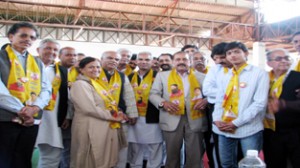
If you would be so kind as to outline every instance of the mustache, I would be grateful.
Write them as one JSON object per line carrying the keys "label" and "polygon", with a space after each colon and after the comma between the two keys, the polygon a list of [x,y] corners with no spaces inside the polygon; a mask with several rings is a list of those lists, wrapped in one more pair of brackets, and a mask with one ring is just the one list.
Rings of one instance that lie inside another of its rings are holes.
{"label": "mustache", "polygon": [[166,67],[171,67],[171,65],[167,64],[162,64],[161,67],[168,66]]}
{"label": "mustache", "polygon": [[196,62],[195,64],[196,66],[199,65],[204,65],[204,63],[199,61],[200,62]]}
{"label": "mustache", "polygon": [[183,66],[187,67],[187,65],[182,63],[181,64],[177,64],[177,66]]}

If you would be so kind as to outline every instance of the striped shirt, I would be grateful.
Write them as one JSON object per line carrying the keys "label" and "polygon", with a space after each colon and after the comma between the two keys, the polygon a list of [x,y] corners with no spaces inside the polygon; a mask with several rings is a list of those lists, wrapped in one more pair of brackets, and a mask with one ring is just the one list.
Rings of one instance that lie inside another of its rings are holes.
{"label": "striped shirt", "polygon": [[[223,132],[218,129],[214,124],[213,127],[213,131],[218,134],[223,135],[227,137],[238,138],[243,138],[254,134],[262,130],[263,130],[263,121],[266,109],[268,99],[269,81],[269,77],[267,72],[257,67],[251,65],[247,65],[244,69],[239,76],[239,84],[244,83],[242,88],[240,84],[239,93],[238,116],[235,120],[231,121],[237,128],[234,133]],[[230,70],[227,75],[224,75],[219,81],[216,99],[215,109],[213,113],[213,121],[222,121],[223,109],[222,105],[224,96],[228,85],[230,80],[232,76],[232,70]]]}

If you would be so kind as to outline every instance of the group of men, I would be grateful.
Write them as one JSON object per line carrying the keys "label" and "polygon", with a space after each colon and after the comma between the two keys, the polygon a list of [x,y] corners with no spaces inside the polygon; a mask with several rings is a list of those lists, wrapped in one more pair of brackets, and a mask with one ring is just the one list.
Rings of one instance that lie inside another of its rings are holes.
{"label": "group of men", "polygon": [[[121,79],[120,99],[118,106],[128,117],[128,121],[121,125],[129,145],[120,150],[117,168],[125,168],[128,162],[132,168],[144,166],[143,160],[147,159],[147,167],[157,168],[163,165],[168,168],[178,168],[183,165],[189,168],[196,168],[203,167],[202,158],[205,150],[208,156],[210,167],[237,168],[238,156],[238,150],[244,155],[248,149],[264,150],[265,158],[268,167],[286,167],[288,159],[293,167],[300,167],[299,159],[300,153],[299,101],[300,97],[300,72],[300,61],[292,63],[289,53],[283,49],[269,50],[266,55],[267,63],[272,69],[268,76],[266,71],[247,63],[248,50],[244,44],[239,42],[219,43],[213,47],[211,56],[217,66],[207,67],[207,58],[195,45],[187,45],[174,54],[163,53],[156,59],[148,52],[141,52],[136,55],[125,49],[104,52],[99,60],[105,75],[105,80],[110,81],[113,76],[120,75]],[[31,167],[31,157],[35,144],[40,151],[39,167],[51,168],[62,167],[69,167],[70,161],[71,127],[74,109],[72,103],[69,99],[69,90],[79,73],[77,66],[80,59],[75,49],[71,47],[60,48],[59,43],[52,39],[43,39],[37,49],[39,57],[33,57],[27,50],[38,37],[38,31],[31,23],[21,22],[13,25],[8,31],[9,45],[0,52],[0,165],[5,168],[16,167]],[[300,53],[300,31],[292,36],[294,47]],[[57,55],[60,61],[55,63]]]}

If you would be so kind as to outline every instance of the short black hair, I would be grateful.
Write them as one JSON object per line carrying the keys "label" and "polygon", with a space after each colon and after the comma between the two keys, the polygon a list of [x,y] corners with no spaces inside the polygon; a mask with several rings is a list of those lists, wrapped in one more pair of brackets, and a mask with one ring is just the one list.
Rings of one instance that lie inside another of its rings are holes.
{"label": "short black hair", "polygon": [[171,86],[179,87],[178,86],[178,84],[171,84]]}
{"label": "short black hair", "polygon": [[82,56],[87,56],[83,53],[77,53],[78,57],[79,55]]}
{"label": "short black hair", "polygon": [[231,42],[226,45],[224,49],[225,53],[229,50],[236,48],[238,48],[244,51],[244,52],[248,52],[248,48],[245,46],[246,45],[242,43],[237,41],[233,41],[235,42]]}
{"label": "short black hair", "polygon": [[137,60],[137,54],[132,54],[131,58],[129,59],[132,60]]}
{"label": "short black hair", "polygon": [[93,62],[97,60],[96,58],[92,57],[86,57],[82,59],[79,63],[79,68],[81,69],[85,67],[85,66],[91,62]]}
{"label": "short black hair", "polygon": [[7,44],[2,45],[1,50],[5,50],[8,45],[10,45],[10,43],[5,43]]}
{"label": "short black hair", "polygon": [[189,45],[185,45],[181,50],[182,51],[184,51],[188,48],[193,48],[197,50],[199,50],[197,46],[196,45],[192,45],[188,44]]}
{"label": "short black hair", "polygon": [[295,36],[300,35],[300,31],[295,32],[292,36],[291,39],[292,40]]}
{"label": "short black hair", "polygon": [[226,53],[224,49],[225,49],[225,46],[229,43],[224,42],[220,42],[222,43],[219,43],[214,46],[213,47],[211,53],[211,58],[214,58],[215,55],[225,55]]}
{"label": "short black hair", "polygon": [[29,28],[35,31],[36,33],[36,37],[38,38],[39,36],[37,28],[32,24],[28,22],[18,22],[20,23],[13,24],[12,27],[11,26],[7,33],[7,36],[11,34],[15,35],[14,34],[21,28],[25,28],[23,27],[28,28]]}
{"label": "short black hair", "polygon": [[169,53],[163,53],[158,57],[158,61],[161,56],[165,56],[165,55],[170,57],[171,60],[173,60],[173,55],[172,55]]}

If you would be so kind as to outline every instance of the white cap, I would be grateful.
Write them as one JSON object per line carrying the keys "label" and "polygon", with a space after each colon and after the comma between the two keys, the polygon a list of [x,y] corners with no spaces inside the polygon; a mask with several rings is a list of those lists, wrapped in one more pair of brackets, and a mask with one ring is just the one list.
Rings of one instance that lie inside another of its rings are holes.
{"label": "white cap", "polygon": [[257,157],[258,155],[258,151],[256,150],[247,150],[247,156],[253,156]]}

